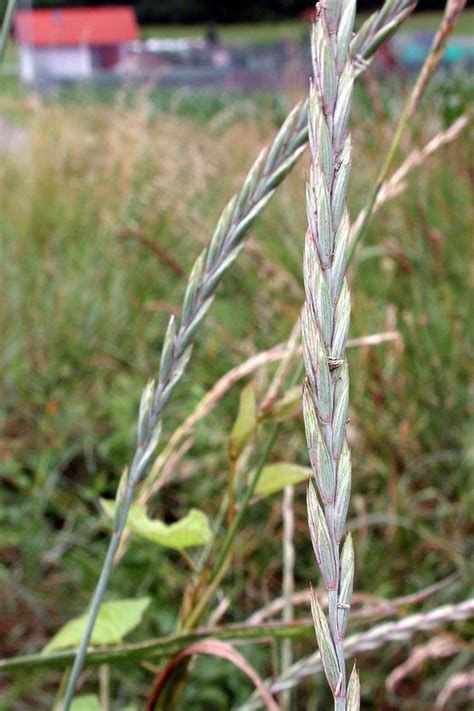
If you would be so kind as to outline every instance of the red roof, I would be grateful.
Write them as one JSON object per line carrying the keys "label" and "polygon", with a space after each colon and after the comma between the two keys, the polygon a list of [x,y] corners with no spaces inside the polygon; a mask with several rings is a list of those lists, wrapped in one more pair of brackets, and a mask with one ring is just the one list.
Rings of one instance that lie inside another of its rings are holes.
{"label": "red roof", "polygon": [[50,9],[20,10],[15,14],[14,27],[16,39],[20,45],[47,46],[72,46],[80,44],[93,45],[113,45],[137,39],[138,35],[138,29],[133,8],[128,6],[108,6],[106,7]]}

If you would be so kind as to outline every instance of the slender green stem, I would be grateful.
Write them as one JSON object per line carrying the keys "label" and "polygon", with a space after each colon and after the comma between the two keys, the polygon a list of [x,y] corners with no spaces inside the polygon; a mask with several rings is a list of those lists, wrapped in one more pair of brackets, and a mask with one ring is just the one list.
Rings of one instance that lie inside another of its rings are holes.
{"label": "slender green stem", "polygon": [[[274,423],[269,434],[257,466],[252,473],[240,505],[221,545],[218,556],[212,571],[209,585],[189,617],[183,624],[183,630],[190,630],[199,620],[216,590],[226,570],[234,542],[242,521],[246,514],[260,476],[276,440],[280,427],[280,423]],[[289,388],[293,386],[300,381],[303,367],[301,362],[293,375]]]}
{"label": "slender green stem", "polygon": [[[294,592],[294,574],[295,560],[294,537],[294,485],[286,486],[283,493],[282,502],[283,533],[282,548],[283,570],[282,593],[284,600],[284,605],[282,618],[284,622],[289,623],[294,619],[294,608],[292,600],[292,596]],[[291,667],[293,660],[293,645],[291,640],[283,640],[281,647],[281,673],[283,674]],[[292,702],[292,694],[290,689],[281,694],[280,701],[282,708],[286,711],[290,711]]]}
{"label": "slender green stem", "polygon": [[257,467],[252,474],[241,503],[222,543],[217,560],[212,571],[209,585],[199,600],[188,619],[183,623],[183,630],[187,631],[193,628],[200,618],[214,594],[222,578],[226,571],[232,551],[233,544],[242,521],[247,511],[252,496],[261,473],[268,459],[268,456],[275,442],[280,427],[279,423],[275,423],[272,427]]}
{"label": "slender green stem", "polygon": [[2,24],[0,35],[0,65],[3,63],[6,47],[12,23],[14,13],[17,2],[17,0],[8,0]]}
{"label": "slender green stem", "polygon": [[[196,640],[210,637],[223,640],[247,639],[252,642],[269,636],[275,639],[295,639],[313,632],[313,626],[305,621],[293,621],[288,625],[280,623],[274,624],[254,624],[249,622],[243,624],[229,625],[223,627],[203,628],[184,634],[179,633],[165,637],[136,643],[127,643],[104,648],[96,647],[87,652],[87,661],[89,665],[96,666],[106,663],[131,663],[150,658],[158,658],[175,654],[187,644]],[[75,649],[45,653],[37,653],[0,660],[0,673],[4,674],[18,671],[42,669],[60,669],[68,666],[74,659]],[[362,619],[393,615],[402,607],[418,604],[445,589],[459,579],[459,575],[455,573],[423,590],[376,605],[371,609],[362,608],[359,615]]]}
{"label": "slender green stem", "polygon": [[[136,663],[146,659],[159,659],[177,654],[184,646],[198,640],[212,638],[222,640],[230,640],[256,642],[270,638],[277,639],[297,639],[314,635],[313,624],[307,621],[287,623],[273,623],[257,625],[229,625],[224,627],[202,628],[187,632],[174,634],[167,637],[103,648],[90,648],[87,654],[87,665],[96,667],[108,663],[115,665]],[[0,673],[7,673],[66,668],[74,659],[76,650],[65,650],[45,654],[39,653],[19,656],[8,659],[0,660]]]}
{"label": "slender green stem", "polygon": [[120,512],[116,520],[115,530],[112,535],[96,588],[89,608],[86,627],[80,645],[77,650],[74,662],[68,682],[62,707],[63,711],[68,711],[71,705],[78,679],[84,663],[88,647],[104,595],[113,567],[114,558],[119,547],[121,538],[127,519],[129,510],[133,499],[134,488],[129,482]]}
{"label": "slender green stem", "polygon": [[[247,642],[256,642],[268,639],[297,639],[314,636],[313,623],[308,621],[296,621],[289,624],[280,623],[232,625],[216,628],[203,628],[190,632],[133,644],[126,644],[111,648],[97,648],[88,652],[87,659],[89,666],[99,666],[105,663],[129,665],[147,659],[159,659],[176,654],[185,646],[197,640],[209,638],[223,640]],[[446,605],[386,622],[351,636],[345,642],[346,649],[353,653],[358,649],[375,649],[386,641],[407,639],[417,630],[429,630],[451,621],[460,621],[473,618],[474,612],[474,600],[470,599],[454,605]],[[64,668],[74,659],[75,649],[44,654],[40,653],[15,657],[0,661],[0,673],[7,673]],[[304,667],[312,674],[314,669],[305,658],[296,663],[292,669]]]}
{"label": "slender green stem", "polygon": [[202,573],[213,550],[213,547],[224,521],[228,506],[228,497],[226,492],[223,497],[218,511],[213,522],[213,536],[207,545],[203,549],[197,564],[198,574]]}
{"label": "slender green stem", "polygon": [[377,198],[381,188],[387,177],[391,167],[397,154],[401,138],[410,118],[409,107],[409,103],[407,103],[399,122],[390,146],[389,151],[385,158],[384,162],[375,182],[366,205],[363,211],[360,222],[352,240],[349,250],[348,259],[348,263],[352,262],[356,249],[364,234],[372,216]]}
{"label": "slender green stem", "polygon": [[466,0],[448,0],[442,22],[433,40],[430,50],[420,71],[417,80],[401,115],[388,152],[373,187],[366,205],[361,214],[349,248],[348,261],[351,263],[358,245],[364,235],[373,214],[377,198],[398,153],[402,137],[424,94],[427,86],[433,74],[441,61],[446,44],[466,3]]}

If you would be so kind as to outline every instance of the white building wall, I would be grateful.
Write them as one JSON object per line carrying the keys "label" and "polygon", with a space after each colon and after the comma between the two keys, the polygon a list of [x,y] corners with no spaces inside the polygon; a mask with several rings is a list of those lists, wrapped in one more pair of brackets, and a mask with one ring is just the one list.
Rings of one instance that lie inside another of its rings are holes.
{"label": "white building wall", "polygon": [[29,84],[36,79],[78,79],[88,77],[92,74],[92,61],[90,48],[86,45],[78,47],[50,47],[44,48],[20,47],[20,72],[22,81]]}
{"label": "white building wall", "polygon": [[28,84],[32,83],[34,79],[34,52],[33,48],[25,46],[21,46],[20,49],[20,77],[22,82]]}

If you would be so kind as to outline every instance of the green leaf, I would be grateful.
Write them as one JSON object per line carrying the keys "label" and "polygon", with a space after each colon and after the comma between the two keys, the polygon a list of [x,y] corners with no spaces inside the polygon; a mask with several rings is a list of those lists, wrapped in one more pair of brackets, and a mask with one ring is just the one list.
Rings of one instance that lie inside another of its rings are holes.
{"label": "green leaf", "polygon": [[257,410],[255,388],[253,383],[251,382],[241,391],[238,414],[230,435],[229,450],[230,455],[233,459],[237,459],[239,455],[257,428]]}
{"label": "green leaf", "polygon": [[278,421],[283,421],[293,417],[301,413],[302,405],[301,406],[302,392],[301,385],[297,385],[287,390],[281,399],[277,400],[272,407],[270,413],[272,418],[276,419]]}
{"label": "green leaf", "polygon": [[[107,602],[101,606],[91,639],[91,645],[114,644],[121,642],[124,637],[140,623],[143,614],[150,602],[150,598],[127,599]],[[43,651],[48,652],[60,649],[77,647],[82,639],[87,620],[87,613],[71,620],[62,627],[45,647]]]}
{"label": "green leaf", "polygon": [[264,466],[256,487],[255,493],[265,496],[273,494],[283,489],[288,485],[295,484],[306,481],[311,473],[311,468],[284,462]]}
{"label": "green leaf", "polygon": [[96,695],[92,694],[85,694],[75,698],[71,705],[71,711],[101,711],[100,701]]}
{"label": "green leaf", "polygon": [[[127,528],[135,534],[160,545],[177,550],[197,546],[205,545],[211,539],[211,532],[207,516],[201,510],[191,509],[185,517],[173,524],[166,524],[158,520],[149,518],[144,507],[138,504],[133,504],[130,510],[127,521]],[[114,501],[101,499],[102,507],[107,515],[112,518],[114,513]]]}
{"label": "green leaf", "polygon": [[347,691],[347,711],[359,711],[360,707],[360,683],[358,673],[356,668],[355,663],[349,680]]}

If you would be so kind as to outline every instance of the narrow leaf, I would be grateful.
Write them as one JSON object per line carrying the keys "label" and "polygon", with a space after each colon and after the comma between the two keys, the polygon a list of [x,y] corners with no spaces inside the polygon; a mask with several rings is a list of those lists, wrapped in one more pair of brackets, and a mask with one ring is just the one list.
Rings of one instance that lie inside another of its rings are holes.
{"label": "narrow leaf", "polygon": [[220,255],[225,238],[229,231],[235,206],[237,198],[237,196],[233,196],[233,197],[224,209],[219,219],[206,256],[206,269],[208,270],[213,267],[218,255]]}
{"label": "narrow leaf", "polygon": [[305,143],[296,150],[284,161],[276,169],[265,181],[265,191],[271,190],[277,187],[282,181],[299,159],[306,149]]}
{"label": "narrow leaf", "polygon": [[326,183],[330,185],[333,178],[333,169],[334,165],[333,160],[333,152],[331,138],[328,127],[327,121],[322,112],[319,112],[317,126],[318,144],[317,149],[322,170]]}
{"label": "narrow leaf", "polygon": [[329,194],[324,175],[317,166],[315,176],[317,188],[316,187],[317,203],[317,217],[318,243],[323,267],[328,267],[330,263],[331,255],[333,248],[333,232],[330,201]]}
{"label": "narrow leaf", "polygon": [[199,284],[205,265],[206,253],[203,251],[196,260],[192,269],[189,279],[184,298],[183,303],[181,320],[182,324],[187,324],[191,317],[198,307],[197,298],[197,292]]}
{"label": "narrow leaf", "polygon": [[351,461],[350,452],[346,442],[344,442],[339,460],[337,474],[336,504],[335,507],[335,533],[336,541],[339,543],[343,537],[346,521],[349,504],[351,487]]}
{"label": "narrow leaf", "polygon": [[284,393],[283,397],[276,401],[271,408],[271,418],[279,421],[283,421],[291,418],[300,413],[301,407],[301,386],[297,385],[289,389]]}
{"label": "narrow leaf", "polygon": [[258,481],[255,491],[256,494],[267,496],[282,490],[287,486],[297,484],[308,479],[311,474],[311,468],[285,462],[279,462],[264,467]]}
{"label": "narrow leaf", "polygon": [[303,389],[303,412],[305,427],[308,450],[315,479],[320,496],[324,503],[334,503],[336,480],[333,464],[321,435],[312,394],[306,382]]}
{"label": "narrow leaf", "polygon": [[333,53],[329,37],[326,31],[322,31],[320,43],[317,49],[318,56],[320,83],[321,81],[321,91],[326,109],[326,112],[329,116],[332,112],[336,95],[337,85],[337,79],[336,70]]}
{"label": "narrow leaf", "polygon": [[[148,382],[143,391],[140,403],[138,426],[138,440],[139,444],[143,444],[149,435],[150,431],[150,418],[155,390],[155,382],[152,378]],[[163,349],[162,358],[162,363],[163,361],[164,351]]]}
{"label": "narrow leaf", "polygon": [[253,382],[250,383],[244,387],[240,394],[239,410],[230,436],[229,445],[230,456],[235,460],[249,441],[256,429],[257,425],[257,411],[255,387]]}
{"label": "narrow leaf", "polygon": [[311,590],[311,606],[317,641],[321,657],[324,670],[329,684],[334,694],[338,685],[341,674],[338,663],[334,646],[326,619],[317,599],[315,592]]}
{"label": "narrow leaf", "polygon": [[354,664],[354,666],[349,680],[347,691],[347,700],[346,707],[347,711],[359,711],[360,707],[360,685],[359,676],[356,668]]}
{"label": "narrow leaf", "polygon": [[236,246],[222,261],[217,261],[210,273],[206,274],[206,278],[201,286],[201,294],[203,298],[209,298],[215,291],[219,282],[225,273],[232,265],[241,252],[243,245],[241,244],[240,246]]}
{"label": "narrow leaf", "polygon": [[336,68],[339,73],[342,70],[346,63],[348,58],[350,42],[352,37],[355,14],[356,4],[355,0],[348,0],[343,5],[341,18],[338,31],[336,57]]}
{"label": "narrow leaf", "polygon": [[347,198],[347,188],[350,175],[351,161],[351,140],[349,136],[346,140],[340,156],[339,166],[335,176],[332,195],[332,211],[333,229],[337,230],[340,221],[343,214]]}
{"label": "narrow leaf", "polygon": [[263,148],[250,170],[238,195],[235,211],[238,213],[241,209],[245,209],[255,189],[257,182],[261,176],[266,157],[267,149]]}
{"label": "narrow leaf", "polygon": [[354,574],[354,552],[351,533],[350,532],[345,540],[341,556],[340,571],[341,578],[340,583],[340,590],[338,600],[338,632],[341,639],[345,636],[352,598]]}
{"label": "narrow leaf", "polygon": [[233,248],[240,242],[251,224],[264,209],[274,195],[275,190],[271,190],[261,198],[252,208],[245,217],[242,218],[235,227],[230,231],[229,243]]}
{"label": "narrow leaf", "polygon": [[278,161],[280,151],[287,142],[290,135],[299,111],[300,106],[298,103],[287,116],[277,134],[271,145],[266,162],[264,173],[267,175],[272,171]]}
{"label": "narrow leaf", "polygon": [[122,514],[123,516],[123,507],[126,496],[128,484],[128,470],[129,469],[125,468],[122,473],[117,490],[115,498],[114,523],[114,528],[117,529],[119,524],[119,519]]}
{"label": "narrow leaf", "polygon": [[334,556],[329,532],[323,511],[318,500],[314,486],[311,482],[307,489],[307,501],[308,519],[311,538],[315,555],[323,577],[326,586],[328,590],[334,590],[336,582],[336,570]]}
{"label": "narrow leaf", "polygon": [[338,226],[335,238],[335,246],[331,283],[333,300],[337,302],[344,278],[347,262],[347,254],[349,239],[350,228],[349,217],[346,209],[343,213]]}
{"label": "narrow leaf", "polygon": [[332,426],[333,424],[333,455],[336,461],[338,460],[344,440],[345,435],[349,396],[349,380],[347,363],[345,362],[338,370],[335,391],[335,405]]}
{"label": "narrow leaf", "polygon": [[338,0],[326,0],[324,5],[325,11],[325,16],[327,24],[329,30],[333,33],[337,25],[341,8],[342,3]]}
{"label": "narrow leaf", "polygon": [[160,366],[159,379],[162,383],[169,375],[173,360],[173,356],[176,334],[176,319],[174,315],[172,315],[169,321],[163,345]]}
{"label": "narrow leaf", "polygon": [[350,293],[346,280],[344,280],[339,298],[337,302],[331,356],[337,360],[344,358],[346,343],[350,322]]}

